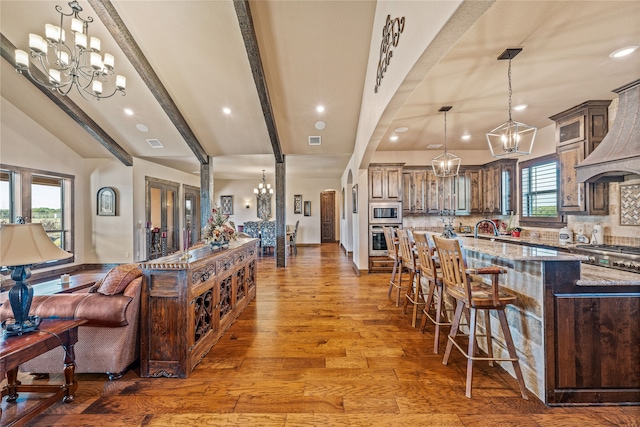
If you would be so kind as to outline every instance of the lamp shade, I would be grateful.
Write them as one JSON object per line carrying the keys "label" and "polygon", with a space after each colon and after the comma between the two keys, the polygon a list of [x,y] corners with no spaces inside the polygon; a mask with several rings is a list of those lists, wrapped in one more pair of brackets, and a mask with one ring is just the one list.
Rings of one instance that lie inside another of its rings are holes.
{"label": "lamp shade", "polygon": [[461,161],[460,157],[459,157],[447,152],[445,152],[432,160],[432,166],[435,176],[440,177],[456,176],[458,174]]}
{"label": "lamp shade", "polygon": [[537,131],[536,127],[531,126],[511,120],[509,120],[486,134],[488,143],[493,157],[497,158],[508,157],[523,155],[527,155],[531,153]]}
{"label": "lamp shade", "polygon": [[56,246],[51,240],[40,223],[29,223],[27,224],[3,224],[0,228],[0,265],[5,267],[29,265],[55,260],[65,259],[74,255],[65,251]]}

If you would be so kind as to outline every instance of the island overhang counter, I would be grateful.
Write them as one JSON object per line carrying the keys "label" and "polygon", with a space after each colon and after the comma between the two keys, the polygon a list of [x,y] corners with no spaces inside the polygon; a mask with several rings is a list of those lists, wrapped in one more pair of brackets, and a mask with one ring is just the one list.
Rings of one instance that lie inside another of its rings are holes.
{"label": "island overhang counter", "polygon": [[[470,269],[495,265],[508,269],[508,273],[500,278],[500,285],[517,294],[517,302],[505,309],[527,388],[548,405],[627,404],[639,404],[640,398],[640,275],[607,269],[609,280],[601,280],[603,267],[591,267],[580,263],[587,257],[553,249],[466,237],[460,237]],[[492,316],[493,351],[497,356],[509,357],[495,312]],[[501,366],[514,377],[511,362],[502,362]],[[486,352],[485,340],[479,340],[480,347]],[[482,315],[478,320],[484,330]]]}

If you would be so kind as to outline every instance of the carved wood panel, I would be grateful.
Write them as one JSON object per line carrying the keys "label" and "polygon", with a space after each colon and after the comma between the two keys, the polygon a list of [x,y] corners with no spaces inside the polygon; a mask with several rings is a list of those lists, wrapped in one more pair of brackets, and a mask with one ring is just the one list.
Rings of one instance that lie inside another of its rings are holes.
{"label": "carved wood panel", "polygon": [[246,294],[245,289],[246,284],[245,281],[245,267],[241,267],[236,273],[236,284],[237,288],[236,293],[236,303],[244,298]]}
{"label": "carved wood panel", "polygon": [[213,292],[211,288],[209,290],[197,297],[194,303],[194,318],[195,322],[194,329],[194,343],[196,343],[212,329],[213,308]]}
{"label": "carved wood panel", "polygon": [[225,316],[231,311],[232,305],[232,276],[228,276],[220,282],[220,317],[221,319]]}

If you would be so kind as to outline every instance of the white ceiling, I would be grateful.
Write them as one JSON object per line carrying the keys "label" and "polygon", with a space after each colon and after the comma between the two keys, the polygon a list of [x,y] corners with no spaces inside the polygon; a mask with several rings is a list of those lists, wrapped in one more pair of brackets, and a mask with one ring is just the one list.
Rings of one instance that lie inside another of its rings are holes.
{"label": "white ceiling", "polygon": [[[530,105],[524,112],[513,112],[514,120],[541,127],[552,124],[548,117],[589,99],[614,99],[611,90],[640,78],[640,51],[623,59],[610,59],[609,53],[623,46],[640,44],[640,1],[498,1],[429,69],[390,122],[375,130],[382,138],[377,150],[424,150],[427,145],[443,141],[443,116],[438,111],[442,105],[454,106],[447,116],[449,149],[484,149],[484,134],[507,119],[507,61],[495,60],[506,47],[525,48],[512,62],[513,103]],[[364,82],[372,36],[377,45],[380,32],[372,27],[377,2],[371,1],[254,1],[250,4],[280,143],[287,160],[287,175],[297,177],[340,177],[353,151],[363,99]],[[212,157],[215,178],[259,179],[263,168],[272,176],[275,168],[270,140],[232,1],[149,1],[111,0],[114,6],[207,154]],[[127,76],[127,95],[91,102],[71,96],[128,154],[190,172],[199,170],[198,161],[141,78],[118,47],[87,2],[81,1],[85,15],[96,18],[89,30],[102,39],[103,50],[115,55],[117,72]],[[2,60],[0,94],[84,157],[111,157],[110,153]],[[1,31],[13,44],[27,51],[28,32],[42,33],[44,24],[56,20],[55,4],[67,9],[65,1],[0,1]],[[148,138],[159,138],[165,149],[153,149],[144,141]],[[409,128],[395,143],[388,140],[401,125]],[[308,146],[309,135],[322,136],[322,146]],[[135,129],[140,122],[149,128],[148,134]],[[327,124],[322,131],[313,126],[320,119]],[[468,132],[473,138],[463,143],[460,136]],[[314,109],[319,103],[327,108],[323,114]],[[131,108],[135,115],[126,117],[122,109]],[[229,116],[222,113],[223,106],[233,110]]]}

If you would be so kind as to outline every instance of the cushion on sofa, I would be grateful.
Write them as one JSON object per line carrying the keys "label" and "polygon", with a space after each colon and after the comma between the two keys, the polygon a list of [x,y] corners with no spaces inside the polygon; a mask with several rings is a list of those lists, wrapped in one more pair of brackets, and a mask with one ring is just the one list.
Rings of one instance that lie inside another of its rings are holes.
{"label": "cushion on sofa", "polygon": [[116,295],[122,293],[131,281],[143,275],[142,272],[138,265],[139,264],[122,264],[111,269],[104,278],[97,291],[99,293],[105,295]]}

